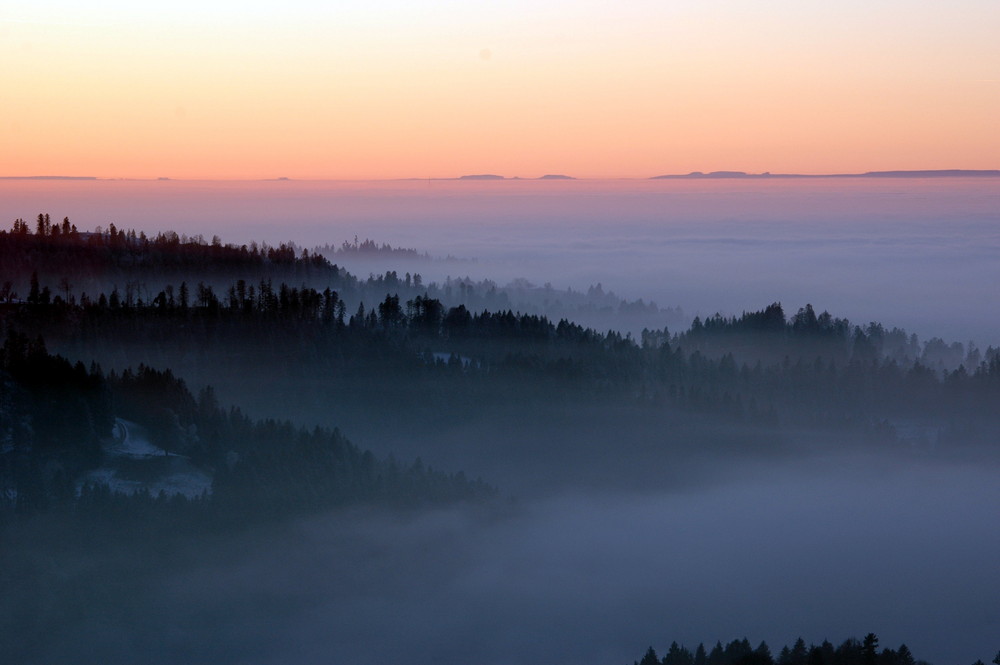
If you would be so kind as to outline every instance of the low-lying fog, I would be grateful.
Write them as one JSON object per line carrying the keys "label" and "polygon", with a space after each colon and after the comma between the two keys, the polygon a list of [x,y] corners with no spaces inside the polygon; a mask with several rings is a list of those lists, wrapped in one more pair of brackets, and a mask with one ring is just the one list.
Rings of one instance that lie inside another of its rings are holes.
{"label": "low-lying fog", "polygon": [[862,324],[872,320],[952,341],[974,340],[982,347],[1000,344],[1000,312],[993,305],[1000,276],[1000,178],[733,181],[417,181],[369,182],[0,181],[0,215],[31,220],[42,210],[60,219],[67,214],[81,229],[113,223],[152,232],[166,228],[240,243],[258,239],[273,243],[291,240],[304,247],[364,238],[442,256],[478,259],[476,263],[425,262],[407,266],[378,262],[347,265],[364,275],[375,270],[418,271],[428,280],[465,275],[503,282],[518,277],[580,291],[597,282],[627,299],[655,300],[661,307],[681,306],[688,315],[735,314],[780,300],[791,310],[807,303]]}
{"label": "low-lying fog", "polygon": [[512,515],[488,517],[462,508],[397,517],[366,513],[324,515],[218,546],[198,545],[201,564],[178,571],[147,571],[135,581],[114,580],[118,592],[96,593],[96,607],[77,622],[52,627],[41,655],[50,662],[124,662],[140,652],[144,662],[228,663],[568,663],[617,665],[637,659],[650,643],[662,651],[675,639],[692,647],[747,636],[755,645],[764,638],[774,650],[797,639],[839,641],[873,631],[893,649],[905,641],[915,654],[939,665],[964,665],[993,655],[998,647],[1000,533],[988,507],[1000,505],[996,468],[955,464],[942,466],[854,454],[766,465],[745,465],[701,486],[632,493],[564,493],[512,507]]}

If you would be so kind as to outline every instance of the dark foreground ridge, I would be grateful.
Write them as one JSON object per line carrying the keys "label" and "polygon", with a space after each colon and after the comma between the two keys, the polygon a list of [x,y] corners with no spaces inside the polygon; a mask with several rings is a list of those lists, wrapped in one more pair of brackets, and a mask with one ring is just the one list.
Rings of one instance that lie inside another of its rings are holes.
{"label": "dark foreground ridge", "polygon": [[405,506],[484,499],[494,492],[485,483],[467,481],[463,474],[442,474],[416,463],[401,466],[394,459],[382,460],[350,443],[338,430],[296,427],[287,421],[251,419],[236,408],[221,408],[211,387],[204,387],[197,397],[170,370],[160,371],[144,366],[106,375],[95,363],[88,368],[49,353],[40,337],[34,340],[10,331],[0,351],[0,381],[6,398],[0,408],[0,440],[6,442],[0,453],[0,527],[12,516],[52,511],[82,515],[86,512],[145,515],[166,511],[184,515],[198,513],[234,525],[333,507],[360,503]]}

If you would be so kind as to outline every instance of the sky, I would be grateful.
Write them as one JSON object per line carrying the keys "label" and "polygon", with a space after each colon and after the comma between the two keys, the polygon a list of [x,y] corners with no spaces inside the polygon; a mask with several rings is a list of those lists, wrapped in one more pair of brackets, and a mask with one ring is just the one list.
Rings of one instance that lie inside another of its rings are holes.
{"label": "sky", "polygon": [[183,0],[159,4],[112,0],[83,3],[2,0],[0,15],[0,176],[81,175],[111,178],[303,178],[358,179],[452,177],[476,172],[531,177],[557,172],[588,178],[646,177],[666,173],[721,170],[821,173],[895,169],[998,168],[1000,151],[1000,4],[993,0],[844,2],[683,0],[627,2],[513,0],[501,3],[371,0],[364,2],[222,2]]}

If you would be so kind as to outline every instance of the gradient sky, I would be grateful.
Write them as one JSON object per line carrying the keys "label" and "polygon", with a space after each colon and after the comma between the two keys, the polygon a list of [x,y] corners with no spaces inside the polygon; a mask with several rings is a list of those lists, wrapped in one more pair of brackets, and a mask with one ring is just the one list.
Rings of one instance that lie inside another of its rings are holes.
{"label": "gradient sky", "polygon": [[225,3],[185,0],[157,4],[115,0],[82,3],[0,1],[0,175],[89,175],[101,177],[250,178],[349,178],[443,177],[486,172],[529,177],[556,172],[585,177],[643,177],[665,173],[726,169],[814,173],[894,169],[1000,168],[1000,3],[995,0],[926,1],[676,0],[622,2],[513,0],[501,3],[393,1],[314,3],[296,1]]}

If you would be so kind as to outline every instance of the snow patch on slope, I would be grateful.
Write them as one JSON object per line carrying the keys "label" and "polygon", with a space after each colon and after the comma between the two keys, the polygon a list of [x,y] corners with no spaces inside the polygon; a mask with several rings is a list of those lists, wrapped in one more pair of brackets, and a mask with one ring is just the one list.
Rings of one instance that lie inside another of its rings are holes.
{"label": "snow patch on slope", "polygon": [[182,495],[191,498],[211,492],[212,476],[193,465],[186,456],[170,453],[150,441],[145,428],[131,421],[116,419],[112,434],[112,442],[104,446],[105,462],[102,466],[89,472],[81,479],[80,488],[88,484],[105,485],[112,491],[130,495],[147,490],[154,497],[162,493],[169,495]]}

